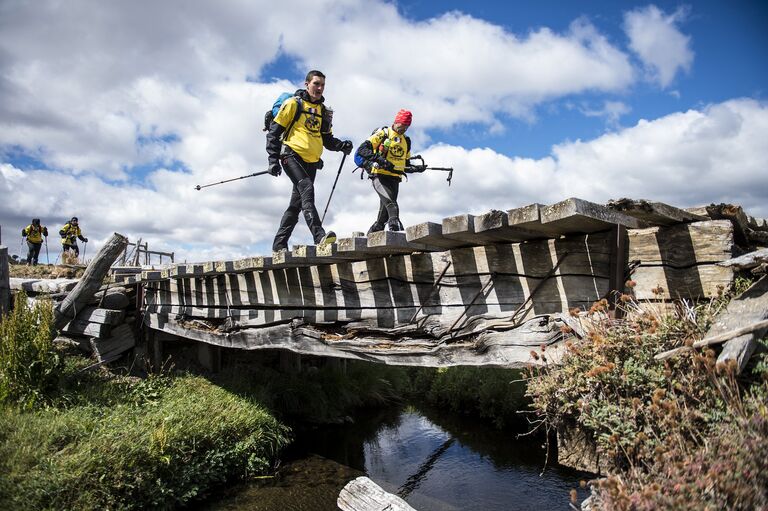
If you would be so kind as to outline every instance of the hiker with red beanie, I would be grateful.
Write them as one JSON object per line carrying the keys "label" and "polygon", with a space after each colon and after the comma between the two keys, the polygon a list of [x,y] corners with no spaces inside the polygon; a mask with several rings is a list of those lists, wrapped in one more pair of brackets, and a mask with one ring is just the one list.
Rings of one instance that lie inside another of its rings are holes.
{"label": "hiker with red beanie", "polygon": [[402,231],[403,227],[399,218],[399,208],[397,202],[399,184],[404,174],[412,169],[407,163],[410,158],[411,140],[405,134],[412,121],[412,112],[402,109],[397,114],[392,125],[383,127],[377,130],[358,147],[356,154],[356,161],[363,160],[361,167],[365,169],[373,181],[373,187],[380,199],[380,205],[377,219],[367,232],[383,231],[386,225],[390,231]]}

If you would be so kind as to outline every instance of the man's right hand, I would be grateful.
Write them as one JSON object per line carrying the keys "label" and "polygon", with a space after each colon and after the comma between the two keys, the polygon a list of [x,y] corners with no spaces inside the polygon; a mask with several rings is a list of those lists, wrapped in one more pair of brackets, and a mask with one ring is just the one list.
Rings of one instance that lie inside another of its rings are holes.
{"label": "man's right hand", "polygon": [[382,156],[379,155],[374,158],[374,163],[376,163],[379,168],[390,171],[394,170],[394,165],[388,160]]}
{"label": "man's right hand", "polygon": [[280,175],[281,175],[282,170],[279,163],[274,163],[272,164],[271,164],[268,171],[271,175],[276,177]]}

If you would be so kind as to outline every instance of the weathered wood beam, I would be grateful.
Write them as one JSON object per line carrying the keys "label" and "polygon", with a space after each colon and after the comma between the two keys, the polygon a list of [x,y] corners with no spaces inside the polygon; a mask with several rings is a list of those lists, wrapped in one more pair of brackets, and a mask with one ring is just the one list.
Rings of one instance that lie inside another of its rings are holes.
{"label": "weathered wood beam", "polygon": [[421,244],[431,247],[435,247],[435,251],[439,251],[452,248],[463,247],[469,244],[460,240],[445,237],[442,233],[442,225],[432,222],[426,222],[412,226],[406,227],[406,237],[407,241]]}
{"label": "weathered wood beam", "polygon": [[24,290],[25,292],[44,293],[65,293],[74,289],[79,281],[79,279],[66,279],[64,278],[50,279],[22,278],[12,277],[8,279],[9,283],[9,289],[18,290]]}
{"label": "weathered wood beam", "polygon": [[622,198],[617,200],[612,200],[608,202],[607,207],[611,209],[639,219],[644,221],[651,225],[658,225],[665,226],[688,222],[708,220],[709,216],[696,214],[659,202],[652,202],[645,200],[635,200],[627,198]]}
{"label": "weathered wood beam", "polygon": [[72,334],[85,335],[97,338],[101,338],[109,336],[112,326],[108,324],[96,323],[76,319],[67,323],[61,330],[61,332]]}
{"label": "weathered wood beam", "polygon": [[[736,298],[730,302],[723,316],[717,318],[705,337],[712,337],[718,334],[732,330],[744,325],[757,323],[768,318],[768,276],[764,276]],[[741,373],[755,350],[758,342],[768,330],[768,325],[730,340],[725,345],[717,360],[718,364],[730,361],[735,362],[737,374]]]}
{"label": "weathered wood beam", "polygon": [[526,228],[515,225],[510,225],[510,216],[508,212],[494,210],[475,217],[474,222],[475,232],[481,235],[488,235],[494,239],[509,242],[515,242],[550,237],[547,233]]}
{"label": "weathered wood beam", "polygon": [[113,325],[119,324],[124,320],[125,314],[124,310],[108,309],[89,306],[78,312],[76,320]]}
{"label": "weathered wood beam", "polygon": [[367,477],[361,476],[346,484],[342,489],[337,499],[337,507],[343,511],[380,511],[384,510],[393,511],[414,511],[416,510],[399,497],[385,491],[379,486]]}
{"label": "weathered wood beam", "polygon": [[590,233],[608,229],[614,225],[619,224],[631,229],[642,228],[648,226],[645,222],[612,210],[604,206],[577,198],[570,198],[555,204],[540,208],[540,220],[542,225],[557,230],[562,234]]}
{"label": "weathered wood beam", "polygon": [[54,327],[60,329],[76,316],[78,310],[84,307],[101,285],[109,271],[110,266],[124,249],[128,241],[124,236],[114,232],[112,237],[108,240],[87,267],[78,284],[54,310]]}
{"label": "weathered wood beam", "polygon": [[731,267],[737,270],[748,270],[760,266],[761,264],[768,263],[768,248],[757,250],[728,260],[716,263],[717,265],[725,267]]}
{"label": "weathered wood beam", "polygon": [[419,251],[433,251],[437,247],[429,247],[421,243],[408,242],[406,232],[379,231],[370,233],[367,237],[367,248],[374,253],[385,256],[389,255],[408,254]]}

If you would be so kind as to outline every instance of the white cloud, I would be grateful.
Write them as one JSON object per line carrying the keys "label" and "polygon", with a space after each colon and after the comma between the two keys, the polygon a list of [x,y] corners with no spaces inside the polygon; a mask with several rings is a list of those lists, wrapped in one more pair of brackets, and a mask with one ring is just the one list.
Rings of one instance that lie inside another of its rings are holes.
{"label": "white cloud", "polygon": [[630,47],[642,61],[651,80],[658,82],[662,88],[668,87],[679,71],[689,71],[694,59],[694,53],[690,46],[690,37],[682,33],[678,28],[678,24],[685,20],[688,9],[681,7],[669,16],[653,5],[625,13],[624,28],[630,40]]}

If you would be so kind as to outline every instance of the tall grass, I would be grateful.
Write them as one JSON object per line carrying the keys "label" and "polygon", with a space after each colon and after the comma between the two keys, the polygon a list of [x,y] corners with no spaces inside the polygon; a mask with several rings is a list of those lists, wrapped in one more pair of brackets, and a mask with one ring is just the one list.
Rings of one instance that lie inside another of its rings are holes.
{"label": "tall grass", "polygon": [[172,377],[156,377],[140,382],[125,379],[102,382],[103,400],[96,398],[97,391],[91,387],[89,399],[61,408],[49,408],[21,414],[6,407],[0,416],[0,509],[171,509],[190,502],[226,481],[270,472],[277,459],[279,449],[287,443],[289,431],[259,404],[193,376]]}
{"label": "tall grass", "polygon": [[38,405],[48,404],[51,391],[57,386],[61,365],[61,359],[53,345],[53,317],[51,304],[47,302],[39,302],[33,307],[28,306],[26,293],[20,292],[16,295],[13,312],[0,319],[0,403],[18,406],[23,409],[30,409]]}

